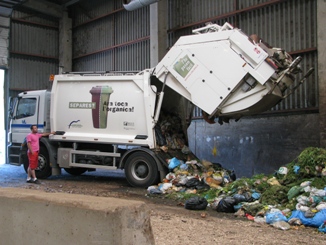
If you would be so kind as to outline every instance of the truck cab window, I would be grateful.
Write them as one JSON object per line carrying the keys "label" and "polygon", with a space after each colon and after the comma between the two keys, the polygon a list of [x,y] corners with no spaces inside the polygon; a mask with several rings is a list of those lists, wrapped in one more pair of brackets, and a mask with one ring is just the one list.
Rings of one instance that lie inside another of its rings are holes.
{"label": "truck cab window", "polygon": [[18,101],[18,103],[15,118],[18,119],[32,116],[35,114],[36,108],[36,98],[23,98]]}

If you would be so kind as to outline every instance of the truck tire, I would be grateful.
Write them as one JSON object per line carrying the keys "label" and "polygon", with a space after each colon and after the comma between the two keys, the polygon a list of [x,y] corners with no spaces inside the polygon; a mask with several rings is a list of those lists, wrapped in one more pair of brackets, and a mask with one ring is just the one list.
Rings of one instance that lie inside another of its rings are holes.
{"label": "truck tire", "polygon": [[47,149],[41,145],[38,158],[38,167],[36,170],[36,177],[40,179],[45,179],[51,176],[52,172],[51,165],[50,167],[49,155]]}
{"label": "truck tire", "polygon": [[131,186],[138,187],[147,187],[157,183],[159,175],[158,170],[158,168],[154,159],[148,154],[144,152],[137,152],[129,156],[126,162],[125,167],[125,175],[128,182]]}
{"label": "truck tire", "polygon": [[22,159],[25,172],[27,173],[27,170],[29,166],[29,162],[27,154],[26,154],[22,156]]}
{"label": "truck tire", "polygon": [[88,170],[84,168],[64,168],[65,171],[70,174],[76,176],[78,176],[86,172]]}

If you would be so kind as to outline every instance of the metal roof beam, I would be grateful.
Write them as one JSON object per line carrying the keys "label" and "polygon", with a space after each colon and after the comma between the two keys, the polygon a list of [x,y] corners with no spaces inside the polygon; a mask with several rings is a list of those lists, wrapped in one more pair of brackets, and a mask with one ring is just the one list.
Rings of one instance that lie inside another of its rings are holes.
{"label": "metal roof beam", "polygon": [[22,5],[25,7],[31,9],[37,12],[39,12],[43,14],[58,18],[62,18],[63,14],[63,8],[59,5],[47,1],[41,0],[29,0]]}
{"label": "metal roof beam", "polygon": [[69,7],[69,6],[79,2],[81,0],[71,0],[66,3],[62,5],[65,7]]}

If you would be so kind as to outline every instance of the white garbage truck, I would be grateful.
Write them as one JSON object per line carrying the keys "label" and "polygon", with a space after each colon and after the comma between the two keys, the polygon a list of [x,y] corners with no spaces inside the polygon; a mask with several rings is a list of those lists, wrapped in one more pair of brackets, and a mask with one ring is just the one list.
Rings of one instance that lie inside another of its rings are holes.
{"label": "white garbage truck", "polygon": [[[116,72],[80,72],[55,75],[51,90],[29,91],[20,93],[10,109],[10,129],[8,133],[8,159],[11,164],[28,166],[28,160],[26,156],[26,148],[21,146],[32,125],[37,125],[40,132],[56,132],[56,134],[40,138],[39,166],[36,172],[38,178],[46,178],[52,175],[59,175],[64,168],[70,174],[77,175],[97,169],[106,169],[111,170],[124,169],[127,181],[133,186],[146,187],[156,183],[166,175],[169,158],[176,156],[182,160],[189,160],[191,153],[183,150],[187,142],[186,136],[181,147],[168,147],[165,133],[160,126],[162,111],[176,113],[181,117],[180,131],[186,134],[186,129],[189,124],[188,114],[195,106],[202,110],[204,118],[210,123],[217,121],[221,123],[226,122],[230,119],[238,119],[244,116],[258,114],[271,108],[293,91],[294,74],[300,71],[300,56],[294,60],[282,49],[270,47],[261,40],[249,37],[239,29],[225,22],[224,26],[209,24],[202,28],[194,30],[192,35],[182,36],[168,52],[156,67],[136,73]],[[312,71],[311,69],[297,84],[302,83]]]}

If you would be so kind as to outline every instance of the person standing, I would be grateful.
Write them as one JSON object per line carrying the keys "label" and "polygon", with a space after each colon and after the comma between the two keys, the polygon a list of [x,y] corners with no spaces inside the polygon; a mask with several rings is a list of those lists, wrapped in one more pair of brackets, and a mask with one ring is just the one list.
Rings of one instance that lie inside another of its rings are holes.
{"label": "person standing", "polygon": [[39,144],[39,139],[44,136],[48,136],[51,134],[55,134],[55,132],[47,133],[41,133],[43,134],[38,133],[38,129],[37,125],[31,125],[30,130],[31,128],[31,133],[28,134],[26,138],[27,142],[28,151],[27,153],[29,161],[29,166],[27,170],[27,182],[29,183],[33,183],[37,184],[41,183],[37,180],[35,171],[38,166],[38,162]]}

